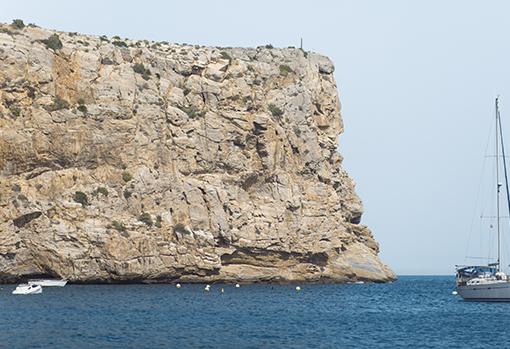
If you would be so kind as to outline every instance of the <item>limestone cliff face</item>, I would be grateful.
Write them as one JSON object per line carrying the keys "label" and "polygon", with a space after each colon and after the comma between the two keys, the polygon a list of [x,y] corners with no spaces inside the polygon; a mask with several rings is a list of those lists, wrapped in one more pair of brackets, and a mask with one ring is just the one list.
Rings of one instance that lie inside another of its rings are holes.
{"label": "limestone cliff face", "polygon": [[377,257],[378,246],[368,228],[360,224],[362,205],[355,193],[353,182],[341,167],[342,158],[337,151],[337,137],[343,131],[332,63],[325,57],[297,49],[251,48],[217,48],[89,36],[51,31],[34,27],[17,28],[0,24],[0,282],[14,281],[37,275],[59,276],[77,282],[167,281],[196,282],[283,282],[287,281],[340,282],[360,280],[389,281],[395,276]]}

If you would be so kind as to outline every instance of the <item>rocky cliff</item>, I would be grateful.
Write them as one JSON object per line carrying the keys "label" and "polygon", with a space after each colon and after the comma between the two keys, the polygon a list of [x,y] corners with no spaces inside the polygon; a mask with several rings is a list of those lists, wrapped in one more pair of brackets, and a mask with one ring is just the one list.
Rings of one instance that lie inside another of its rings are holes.
{"label": "rocky cliff", "polygon": [[283,282],[287,281],[342,282],[361,280],[389,281],[395,274],[377,258],[378,246],[368,228],[360,224],[362,206],[351,179],[341,167],[342,157],[337,151],[337,138],[343,130],[332,64],[326,57],[292,48],[219,48],[91,36],[51,31],[17,22],[0,26],[0,281],[7,282],[34,276],[58,276],[77,282],[178,281],[185,282]]}

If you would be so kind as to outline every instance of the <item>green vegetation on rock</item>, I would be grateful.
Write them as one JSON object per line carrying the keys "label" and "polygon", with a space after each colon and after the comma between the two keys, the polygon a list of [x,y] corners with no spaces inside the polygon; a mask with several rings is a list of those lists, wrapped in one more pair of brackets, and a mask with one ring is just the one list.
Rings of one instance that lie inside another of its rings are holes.
{"label": "green vegetation on rock", "polygon": [[156,218],[155,225],[157,228],[161,228],[162,226],[162,219],[161,215],[157,215]]}
{"label": "green vegetation on rock", "polygon": [[140,74],[144,80],[149,80],[151,75],[151,73],[149,69],[145,68],[145,66],[141,63],[137,63],[133,65],[133,69],[135,73]]}
{"label": "green vegetation on rock", "polygon": [[79,203],[83,206],[88,206],[89,204],[88,198],[86,194],[85,193],[80,191],[76,191],[73,196],[73,200],[78,203]]}
{"label": "green vegetation on rock", "polygon": [[103,187],[98,187],[95,191],[96,196],[98,194],[102,194],[104,196],[108,196],[109,193],[108,192],[107,188]]}
{"label": "green vegetation on rock", "polygon": [[272,103],[271,102],[268,106],[269,111],[270,111],[273,116],[278,118],[282,116],[284,113],[281,109],[274,104]]}
{"label": "green vegetation on rock", "polygon": [[112,44],[118,47],[122,47],[126,48],[129,46],[123,41],[116,40],[112,42]]}
{"label": "green vegetation on rock", "polygon": [[124,182],[128,182],[132,180],[132,177],[130,173],[126,171],[125,170],[122,174],[122,180],[123,178]]}
{"label": "green vegetation on rock", "polygon": [[21,109],[16,105],[11,105],[9,108],[9,110],[14,117],[19,117],[21,113]]}
{"label": "green vegetation on rock", "polygon": [[151,227],[153,224],[152,218],[150,214],[146,212],[143,212],[139,217],[139,221],[143,222],[144,223],[148,226]]}
{"label": "green vegetation on rock", "polygon": [[283,64],[279,66],[279,70],[281,75],[286,76],[290,73],[294,72],[293,71],[288,65],[285,65]]}
{"label": "green vegetation on rock", "polygon": [[87,110],[88,112],[86,105],[85,107],[85,102],[83,98],[79,98],[81,99],[78,99],[78,105],[77,110],[83,113],[87,113]]}
{"label": "green vegetation on rock", "polygon": [[193,106],[185,106],[180,109],[182,110],[192,119],[199,117],[203,117],[205,114],[205,112],[198,109],[197,107]]}
{"label": "green vegetation on rock", "polygon": [[174,233],[187,233],[185,226],[181,223],[178,223],[174,225],[173,229]]}
{"label": "green vegetation on rock", "polygon": [[120,232],[126,232],[127,229],[126,228],[123,223],[117,221],[113,221],[111,227],[116,230]]}
{"label": "green vegetation on rock", "polygon": [[48,49],[51,49],[55,51],[59,50],[63,48],[63,45],[58,35],[56,34],[52,34],[48,39],[42,40],[40,41],[45,44]]}
{"label": "green vegetation on rock", "polygon": [[221,51],[220,54],[222,59],[225,59],[230,61],[232,59],[230,55],[226,52],[225,51]]}
{"label": "green vegetation on rock", "polygon": [[24,20],[18,19],[14,19],[12,22],[11,26],[17,29],[22,29],[26,26],[25,25],[23,21]]}
{"label": "green vegetation on rock", "polygon": [[68,102],[59,96],[55,96],[53,99],[53,103],[49,106],[46,107],[46,110],[51,112],[54,111],[65,109],[68,109],[70,105],[69,106],[69,102]]}

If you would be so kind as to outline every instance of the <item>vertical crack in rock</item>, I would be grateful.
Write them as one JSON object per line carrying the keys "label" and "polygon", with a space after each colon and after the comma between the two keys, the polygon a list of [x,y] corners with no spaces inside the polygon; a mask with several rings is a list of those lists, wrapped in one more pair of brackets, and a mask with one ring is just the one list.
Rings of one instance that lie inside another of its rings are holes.
{"label": "vertical crack in rock", "polygon": [[[141,281],[226,282],[346,282],[360,280],[383,282],[396,277],[378,258],[379,247],[368,228],[361,223],[363,209],[350,178],[341,166],[342,158],[337,151],[337,138],[343,131],[338,95],[329,58],[297,49],[251,48],[217,48],[89,36],[30,27],[19,29],[0,24],[0,281],[14,281],[37,275],[55,275],[76,282],[137,282]],[[47,39],[55,33],[59,41]]]}

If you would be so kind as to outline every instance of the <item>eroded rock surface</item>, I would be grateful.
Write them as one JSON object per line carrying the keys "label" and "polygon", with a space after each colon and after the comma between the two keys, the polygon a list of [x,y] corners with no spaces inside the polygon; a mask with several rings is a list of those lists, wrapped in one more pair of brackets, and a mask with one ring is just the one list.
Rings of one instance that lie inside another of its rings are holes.
{"label": "eroded rock surface", "polygon": [[17,29],[10,25],[0,25],[0,281],[14,281],[37,275],[59,276],[77,282],[167,281],[196,282],[282,282],[286,281],[341,282],[360,280],[389,281],[395,276],[377,257],[378,246],[368,228],[360,224],[362,206],[352,181],[341,167],[342,158],[337,151],[337,137],[343,131],[332,63],[325,57],[297,49],[251,48],[219,48],[97,37],[51,31],[35,27]]}

